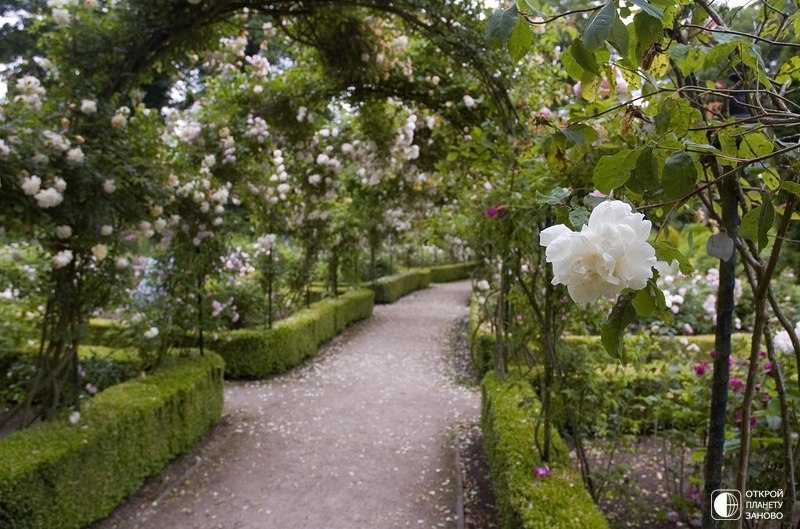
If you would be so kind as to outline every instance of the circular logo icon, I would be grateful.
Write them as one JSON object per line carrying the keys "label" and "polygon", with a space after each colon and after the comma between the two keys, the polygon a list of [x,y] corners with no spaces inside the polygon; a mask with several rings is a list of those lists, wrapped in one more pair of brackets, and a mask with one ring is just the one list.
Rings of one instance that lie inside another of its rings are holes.
{"label": "circular logo icon", "polygon": [[716,490],[712,495],[712,518],[719,520],[734,520],[739,518],[741,513],[741,494],[736,490]]}

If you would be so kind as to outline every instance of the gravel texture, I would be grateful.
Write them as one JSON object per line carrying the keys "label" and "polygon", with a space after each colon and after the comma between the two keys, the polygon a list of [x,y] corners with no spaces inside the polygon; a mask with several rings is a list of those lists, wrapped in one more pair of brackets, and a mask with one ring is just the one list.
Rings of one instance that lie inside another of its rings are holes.
{"label": "gravel texture", "polygon": [[[480,415],[480,397],[475,386],[459,383],[457,354],[453,356],[451,328],[466,315],[470,283],[436,284],[389,305],[377,306],[373,317],[354,326],[322,348],[313,360],[285,375],[267,380],[226,384],[224,420],[192,452],[177,459],[159,476],[149,480],[141,491],[93,529],[132,528],[262,529],[458,528],[456,482],[476,483],[469,473],[473,460],[480,466],[480,452],[475,453],[475,423]],[[467,478],[456,479],[454,444],[466,458]],[[487,494],[467,491],[465,511],[476,510],[470,498]]]}

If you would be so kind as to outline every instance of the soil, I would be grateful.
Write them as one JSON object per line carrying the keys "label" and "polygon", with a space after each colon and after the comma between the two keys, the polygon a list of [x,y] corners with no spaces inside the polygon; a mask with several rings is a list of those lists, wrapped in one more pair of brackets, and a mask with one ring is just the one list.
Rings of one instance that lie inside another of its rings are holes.
{"label": "soil", "polygon": [[494,528],[492,498],[477,423],[480,412],[480,396],[470,374],[463,344],[454,343],[453,327],[463,326],[470,283],[437,284],[388,305],[377,306],[372,318],[354,326],[324,346],[313,360],[285,375],[261,381],[226,383],[224,418],[195,449],[172,462],[160,475],[148,480],[142,489],[92,529],[180,528],[205,529],[237,529],[484,528]]}

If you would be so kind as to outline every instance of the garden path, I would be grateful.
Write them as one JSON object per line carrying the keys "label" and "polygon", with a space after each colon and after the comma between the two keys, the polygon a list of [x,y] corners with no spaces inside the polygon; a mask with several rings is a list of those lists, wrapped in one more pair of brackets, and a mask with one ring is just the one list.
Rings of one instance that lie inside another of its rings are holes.
{"label": "garden path", "polygon": [[480,397],[476,390],[457,384],[447,357],[448,332],[457,318],[465,316],[470,283],[435,284],[389,305],[376,306],[373,317],[354,326],[322,348],[313,360],[288,374],[263,381],[226,384],[224,421],[191,453],[180,458],[107,519],[95,525],[94,529],[176,528],[219,529],[333,529],[456,528],[456,484],[451,424],[479,417]]}

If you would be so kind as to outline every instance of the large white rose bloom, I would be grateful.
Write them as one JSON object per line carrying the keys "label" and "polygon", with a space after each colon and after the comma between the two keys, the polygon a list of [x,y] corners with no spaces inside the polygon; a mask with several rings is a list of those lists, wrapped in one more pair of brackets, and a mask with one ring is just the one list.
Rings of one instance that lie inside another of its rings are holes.
{"label": "large white rose bloom", "polygon": [[629,205],[620,200],[602,202],[592,211],[588,223],[578,232],[573,231],[563,224],[550,227],[540,232],[540,244],[546,247],[546,260],[553,265],[554,277],[552,283],[566,285],[571,298],[577,303],[592,303],[602,297],[610,298],[629,288],[635,290],[643,289],[653,274],[652,269],[657,263],[654,248],[647,242],[651,229],[651,222],[644,219],[644,215],[633,211]]}

